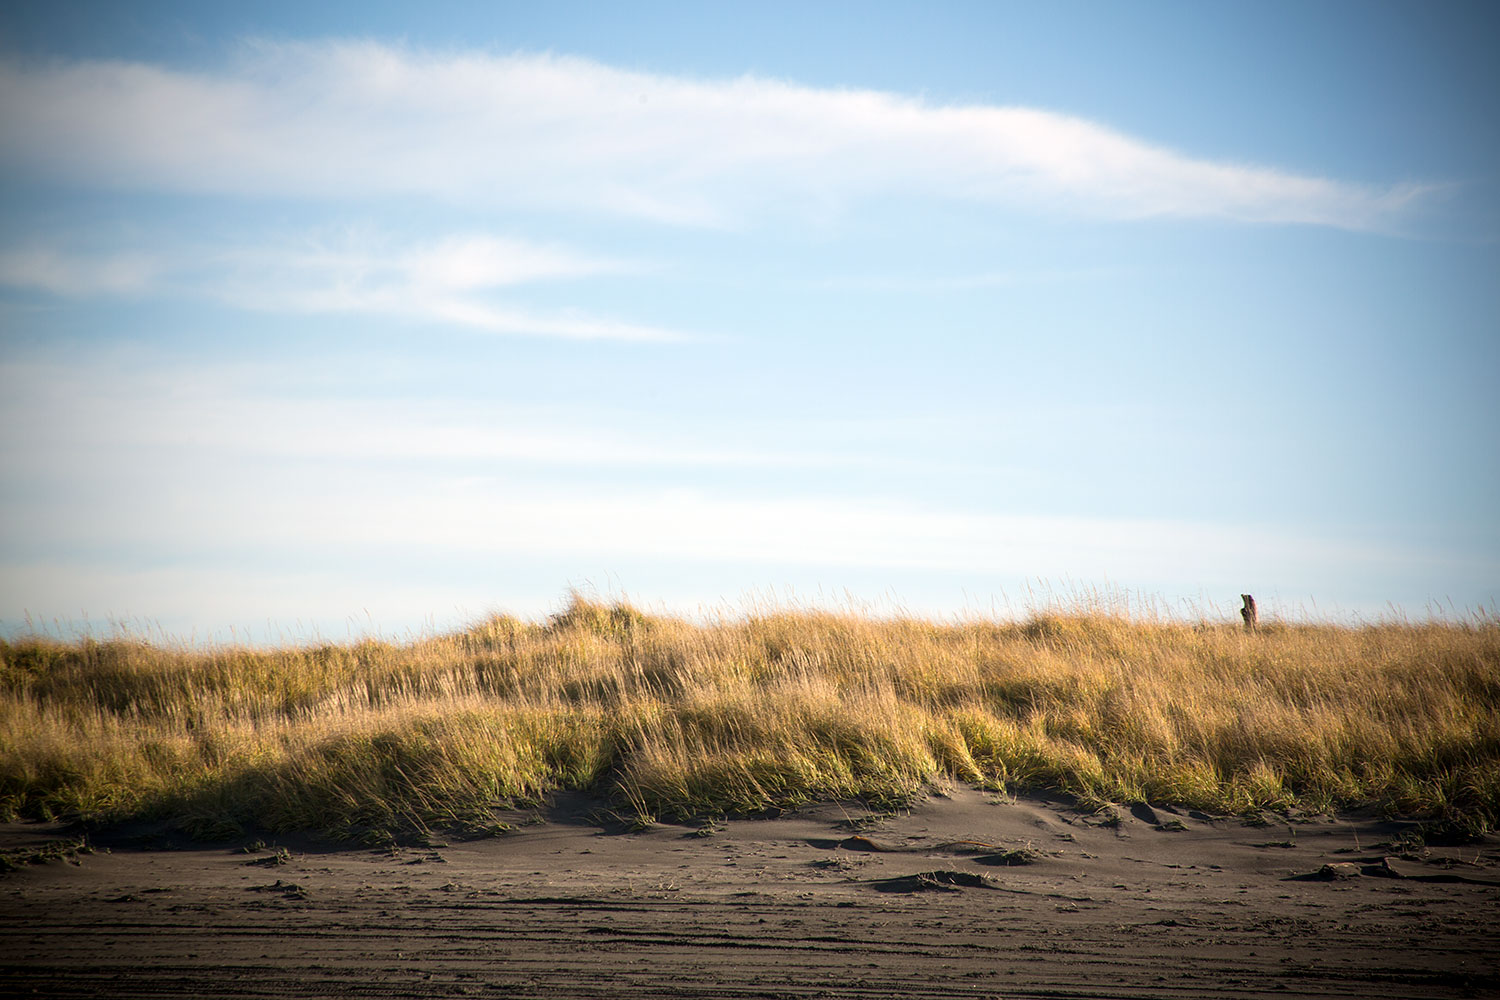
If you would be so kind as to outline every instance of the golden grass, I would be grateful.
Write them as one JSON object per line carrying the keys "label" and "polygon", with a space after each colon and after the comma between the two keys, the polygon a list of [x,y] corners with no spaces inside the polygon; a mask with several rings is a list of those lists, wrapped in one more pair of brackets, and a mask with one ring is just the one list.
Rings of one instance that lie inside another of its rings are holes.
{"label": "golden grass", "polygon": [[401,645],[375,643],[266,651],[234,647],[189,651],[126,640],[64,644],[36,637],[0,644],[0,813],[7,817],[164,818],[201,836],[229,836],[248,826],[363,836],[434,827],[484,829],[499,806],[533,803],[555,789],[595,789],[638,820],[745,813],[844,796],[897,805],[948,779],[1009,791],[1052,788],[1090,803],[1151,801],[1231,813],[1293,808],[1321,811],[1376,803],[1397,814],[1434,818],[1470,831],[1492,828],[1500,817],[1500,621],[1343,626],[1272,624],[1249,636],[1236,625],[1141,620],[1095,611],[1038,614],[1021,623],[876,620],[853,614],[784,611],[702,625],[579,599],[543,626],[499,616],[458,634]]}

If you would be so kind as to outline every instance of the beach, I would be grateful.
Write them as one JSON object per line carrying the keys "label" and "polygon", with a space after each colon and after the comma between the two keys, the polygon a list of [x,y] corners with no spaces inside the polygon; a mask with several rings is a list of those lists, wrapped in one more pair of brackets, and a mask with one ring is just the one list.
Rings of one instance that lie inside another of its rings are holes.
{"label": "beach", "polygon": [[491,838],[370,847],[295,836],[203,845],[147,826],[93,832],[88,849],[41,861],[39,848],[76,833],[47,823],[9,823],[0,836],[14,869],[0,877],[0,994],[64,997],[610,997],[1134,997],[1466,997],[1500,991],[1500,846],[1493,837],[1456,847],[1419,843],[1416,824],[1372,815],[1223,817],[1157,806],[1083,810],[1061,798],[1012,797],[953,786],[895,814],[873,813],[856,802],[814,805],[777,816],[629,830],[595,798],[559,795],[545,808],[506,814],[511,830]]}

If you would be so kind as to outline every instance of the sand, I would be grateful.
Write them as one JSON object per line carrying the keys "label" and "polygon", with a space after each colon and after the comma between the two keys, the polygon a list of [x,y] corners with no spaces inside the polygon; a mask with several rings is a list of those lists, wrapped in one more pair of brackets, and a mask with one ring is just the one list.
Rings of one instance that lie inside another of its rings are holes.
{"label": "sand", "polygon": [[[566,795],[547,811],[510,816],[518,828],[497,838],[378,850],[279,837],[253,854],[236,845],[179,843],[149,829],[93,834],[96,853],[25,865],[0,877],[0,995],[160,997],[1260,997],[1459,997],[1500,995],[1500,843],[1414,849],[1400,840],[1412,825],[1368,816],[1275,818],[1265,827],[1173,809],[1120,808],[1116,825],[1062,802],[953,789],[901,814],[878,820],[854,804],[816,806],[774,819],[726,821],[709,830],[664,824],[634,834],[598,824],[590,800]],[[35,823],[0,828],[0,844],[14,858],[65,831]]]}

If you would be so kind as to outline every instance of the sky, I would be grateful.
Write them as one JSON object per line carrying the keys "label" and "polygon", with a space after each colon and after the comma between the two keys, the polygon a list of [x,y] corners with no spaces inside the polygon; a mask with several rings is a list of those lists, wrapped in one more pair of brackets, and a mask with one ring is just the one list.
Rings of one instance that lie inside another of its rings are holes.
{"label": "sky", "polygon": [[934,616],[1016,615],[1057,602],[1098,600],[1134,612],[1234,620],[1240,593],[1255,593],[1263,615],[1338,621],[1494,615],[1500,569],[1500,9],[1491,3],[1313,3],[333,4],[9,3],[0,20],[0,634],[136,634],[194,641],[294,642],[442,632],[498,611],[539,618],[578,592],[689,616],[809,604]]}

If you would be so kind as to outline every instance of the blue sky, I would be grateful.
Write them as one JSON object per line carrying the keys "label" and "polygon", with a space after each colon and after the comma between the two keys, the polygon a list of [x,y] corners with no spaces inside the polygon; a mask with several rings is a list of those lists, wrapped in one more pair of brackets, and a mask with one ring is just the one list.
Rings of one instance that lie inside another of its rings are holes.
{"label": "blue sky", "polygon": [[1500,162],[1500,17],[1489,4],[1297,4],[354,5],[14,4],[0,20],[0,628],[68,632],[118,623],[180,637],[272,640],[445,629],[493,610],[544,615],[575,586],[683,613],[791,599],[935,614],[1018,613],[1047,593],[1102,592],[1175,613],[1225,615],[1249,591],[1273,614],[1338,618],[1490,609],[1499,590]]}

